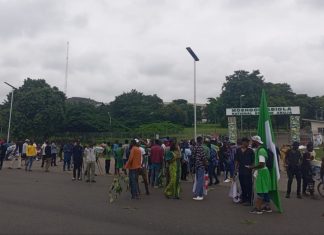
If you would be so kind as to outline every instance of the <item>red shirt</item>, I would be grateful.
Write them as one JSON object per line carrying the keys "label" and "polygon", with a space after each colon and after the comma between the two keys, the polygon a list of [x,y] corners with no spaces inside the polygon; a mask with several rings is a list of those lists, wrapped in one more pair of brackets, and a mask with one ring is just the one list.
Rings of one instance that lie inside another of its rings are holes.
{"label": "red shirt", "polygon": [[153,145],[151,148],[151,162],[154,163],[162,163],[163,161],[164,151],[162,147],[158,145]]}

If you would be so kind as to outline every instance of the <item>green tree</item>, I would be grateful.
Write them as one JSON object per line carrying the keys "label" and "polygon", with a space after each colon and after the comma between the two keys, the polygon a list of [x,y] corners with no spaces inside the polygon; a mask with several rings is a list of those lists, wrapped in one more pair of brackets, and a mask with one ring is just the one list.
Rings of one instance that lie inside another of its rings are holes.
{"label": "green tree", "polygon": [[[19,138],[19,139],[27,137],[32,138],[49,136],[61,129],[64,118],[64,108],[65,96],[63,92],[59,91],[57,87],[52,87],[42,79],[34,80],[27,78],[19,89],[15,91],[14,96],[12,119],[12,134],[13,138]],[[7,99],[4,103],[4,109],[2,113],[3,119],[7,119],[9,115],[11,96],[9,93]]]}
{"label": "green tree", "polygon": [[110,103],[110,107],[111,113],[112,118],[117,119],[124,124],[129,127],[137,127],[142,124],[160,121],[161,119],[161,111],[164,105],[162,100],[156,95],[145,95],[142,93],[135,90],[130,91],[132,92],[124,93],[121,95],[116,97],[114,101]]}

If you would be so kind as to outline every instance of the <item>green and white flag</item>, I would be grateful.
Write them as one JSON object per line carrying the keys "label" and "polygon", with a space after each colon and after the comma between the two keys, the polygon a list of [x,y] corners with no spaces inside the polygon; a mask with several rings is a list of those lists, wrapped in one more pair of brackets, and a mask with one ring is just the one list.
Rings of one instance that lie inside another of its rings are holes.
{"label": "green and white flag", "polygon": [[266,95],[264,90],[262,90],[262,93],[260,105],[260,109],[258,125],[258,134],[261,138],[264,143],[265,147],[272,151],[272,152],[274,156],[273,168],[269,169],[270,173],[271,183],[269,194],[271,199],[279,211],[279,212],[283,212],[279,195],[278,186],[278,182],[280,178],[279,166],[278,163],[277,158],[277,154],[273,132],[272,127],[271,121],[268,109]]}

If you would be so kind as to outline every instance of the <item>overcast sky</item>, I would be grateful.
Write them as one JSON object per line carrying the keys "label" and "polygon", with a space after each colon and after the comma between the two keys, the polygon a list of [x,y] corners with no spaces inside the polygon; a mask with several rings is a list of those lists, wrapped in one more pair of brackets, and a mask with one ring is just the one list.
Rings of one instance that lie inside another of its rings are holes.
{"label": "overcast sky", "polygon": [[197,65],[197,100],[201,103],[206,102],[206,98],[219,96],[226,75],[232,74],[234,70],[260,70],[267,82],[280,83],[285,82],[291,85],[295,93],[306,93],[311,96],[324,95],[324,1],[318,0],[148,0],[0,0],[0,101],[4,100],[10,89],[2,81],[6,81],[18,87],[22,85],[24,78],[44,78],[50,84],[64,90],[64,82],[66,58],[66,42],[70,41],[68,88],[68,97],[76,96],[90,98],[109,103],[116,96],[133,89],[149,94],[156,94],[167,102],[180,97],[193,102],[193,60],[184,48],[191,46],[200,59]]}

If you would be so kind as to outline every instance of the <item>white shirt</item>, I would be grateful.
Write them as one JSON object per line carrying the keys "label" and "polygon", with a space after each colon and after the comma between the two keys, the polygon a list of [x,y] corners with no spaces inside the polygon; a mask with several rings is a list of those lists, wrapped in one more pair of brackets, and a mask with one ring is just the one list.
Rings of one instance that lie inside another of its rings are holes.
{"label": "white shirt", "polygon": [[96,162],[96,156],[95,149],[91,148],[86,148],[84,151],[85,157],[85,161],[88,163],[92,162]]}
{"label": "white shirt", "polygon": [[26,152],[28,144],[26,142],[23,144],[22,153],[22,154],[26,154]]}

